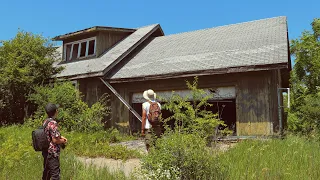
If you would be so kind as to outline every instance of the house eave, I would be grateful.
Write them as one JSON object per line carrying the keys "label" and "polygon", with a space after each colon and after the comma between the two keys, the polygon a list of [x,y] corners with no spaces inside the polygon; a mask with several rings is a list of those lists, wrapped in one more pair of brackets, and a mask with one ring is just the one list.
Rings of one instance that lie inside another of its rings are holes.
{"label": "house eave", "polygon": [[55,36],[57,37],[52,38],[52,40],[56,41],[60,41],[77,36],[84,34],[91,33],[91,32],[104,31],[121,32],[127,32],[132,33],[137,30],[135,29],[123,28],[109,27],[99,26],[96,26],[92,27],[77,31],[68,33],[63,35]]}
{"label": "house eave", "polygon": [[196,71],[183,72],[177,73],[173,73],[156,75],[137,77],[127,78],[109,79],[108,81],[111,83],[122,83],[126,82],[143,81],[153,80],[166,79],[178,78],[191,77],[197,76],[212,75],[224,74],[237,73],[244,72],[261,71],[279,69],[285,69],[289,68],[287,63],[281,63],[277,64],[261,65],[256,65],[237,67],[233,67],[217,69],[206,70]]}
{"label": "house eave", "polygon": [[61,76],[55,77],[58,79],[71,80],[75,80],[88,78],[99,77],[103,77],[103,72],[93,72],[91,73],[81,74],[66,76]]}

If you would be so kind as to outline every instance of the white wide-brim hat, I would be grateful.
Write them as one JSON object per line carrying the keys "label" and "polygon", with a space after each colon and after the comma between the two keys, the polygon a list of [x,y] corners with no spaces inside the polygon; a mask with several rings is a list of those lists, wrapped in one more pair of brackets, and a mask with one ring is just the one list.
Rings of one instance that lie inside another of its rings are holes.
{"label": "white wide-brim hat", "polygon": [[144,91],[143,96],[146,100],[151,101],[152,99],[155,100],[156,98],[156,93],[151,89]]}

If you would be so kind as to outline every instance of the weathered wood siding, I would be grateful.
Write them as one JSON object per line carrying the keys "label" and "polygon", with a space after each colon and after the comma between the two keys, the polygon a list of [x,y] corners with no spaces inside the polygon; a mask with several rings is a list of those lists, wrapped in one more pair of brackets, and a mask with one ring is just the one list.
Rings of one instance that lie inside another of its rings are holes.
{"label": "weathered wood siding", "polygon": [[271,79],[270,72],[264,76],[248,76],[240,79],[237,88],[236,113],[237,111],[237,130],[238,134],[245,135],[268,135],[272,134],[271,119],[272,119],[270,111],[271,107],[270,100],[272,99],[270,91]]}
{"label": "weathered wood siding", "polygon": [[103,94],[108,93],[109,93],[108,89],[104,86],[104,84],[100,82],[100,79],[96,78],[89,78],[85,79],[82,79],[78,80],[79,85],[79,89],[83,96],[83,100],[90,106],[99,100]]}
{"label": "weathered wood siding", "polygon": [[[79,85],[79,89],[82,94],[82,99],[90,106],[91,106],[98,101],[103,95],[107,93],[109,96],[109,101],[108,106],[112,107],[109,116],[105,117],[104,121],[105,123],[105,127],[109,128],[110,127],[115,127],[119,129],[123,132],[128,132],[129,128],[129,121],[128,123],[129,115],[129,111],[119,99],[103,84],[99,78],[85,78],[87,79],[82,79],[78,80]],[[128,95],[126,90],[124,88],[117,92],[129,102],[129,95]]]}
{"label": "weathered wood siding", "polygon": [[99,32],[97,36],[96,48],[96,52],[97,56],[99,56],[105,52],[107,50],[118,42],[120,41],[129,35],[131,33],[119,32]]}
{"label": "weathered wood siding", "polygon": [[[199,77],[199,88],[209,88],[235,86],[236,88],[236,119],[237,135],[273,135],[278,129],[278,115],[277,92],[277,88],[281,87],[281,80],[280,73],[277,69],[271,71],[253,72],[222,75],[205,76]],[[110,97],[111,114],[108,118],[108,127],[116,127],[125,132],[140,125],[140,122],[132,122],[132,115],[127,108],[116,96],[112,94],[106,86],[98,78],[79,79],[79,88],[83,95],[83,99],[90,105],[96,102],[105,93],[109,93]],[[152,89],[156,91],[161,91],[182,90],[187,89],[186,80],[190,81],[194,78],[178,78],[176,79],[167,79],[150,81],[146,81],[122,83],[113,83],[112,85],[125,100],[131,104],[132,97],[133,93],[141,93],[141,97],[144,90],[148,89]]]}
{"label": "weathered wood siding", "polygon": [[[277,87],[280,87],[279,73],[276,69],[272,71],[253,72],[206,76],[199,77],[199,88],[210,88],[228,86],[236,86],[236,93],[237,135],[271,135],[273,134],[278,121],[277,100]],[[134,93],[143,93],[144,90],[148,89],[152,89],[156,91],[173,90],[182,90],[187,88],[185,81],[188,80],[192,82],[193,78],[180,78],[176,79],[166,79],[162,80],[146,81],[123,83],[116,83],[112,84],[129,103],[131,100],[131,95]],[[112,119],[117,122],[125,122],[131,120],[132,115],[120,101],[114,100],[111,103],[116,112],[112,113]]]}

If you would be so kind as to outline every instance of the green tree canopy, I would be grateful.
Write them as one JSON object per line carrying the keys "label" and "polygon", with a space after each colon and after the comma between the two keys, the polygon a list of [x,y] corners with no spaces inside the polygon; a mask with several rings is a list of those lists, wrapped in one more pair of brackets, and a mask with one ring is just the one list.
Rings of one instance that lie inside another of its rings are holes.
{"label": "green tree canopy", "polygon": [[13,39],[5,41],[1,41],[2,46],[0,46],[0,119],[0,123],[12,123],[23,122],[25,116],[28,110],[27,96],[33,92],[35,86],[43,83],[61,70],[52,66],[57,55],[55,49],[49,39],[45,38],[40,35],[36,35],[28,32],[24,32],[19,30],[17,34]]}
{"label": "green tree canopy", "polygon": [[312,27],[312,31],[304,31],[299,39],[291,40],[291,52],[295,60],[295,64],[291,79],[292,83],[295,87],[296,93],[302,93],[304,89],[308,94],[315,94],[320,85],[320,19],[313,19],[315,20],[311,23]]}
{"label": "green tree canopy", "polygon": [[312,31],[304,31],[299,39],[291,40],[291,52],[295,60],[295,65],[293,71],[291,72],[292,100],[291,108],[288,115],[288,129],[294,132],[301,133],[308,135],[315,133],[313,132],[320,133],[320,119],[319,115],[320,109],[320,100],[319,102],[320,94],[320,19],[316,17],[311,24],[312,28]]}

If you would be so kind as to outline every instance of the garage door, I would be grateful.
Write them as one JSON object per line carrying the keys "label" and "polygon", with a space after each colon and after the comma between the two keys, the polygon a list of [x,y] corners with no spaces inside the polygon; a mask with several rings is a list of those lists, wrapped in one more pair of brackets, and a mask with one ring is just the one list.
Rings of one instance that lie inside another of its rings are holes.
{"label": "garage door", "polygon": [[[207,95],[212,94],[213,94],[213,98],[209,100],[229,99],[235,99],[236,95],[235,87],[233,86],[229,86],[231,87],[223,87],[207,89],[204,89]],[[145,100],[142,95],[144,93],[142,92],[140,93],[134,93],[132,97],[132,103],[141,103],[145,102]],[[173,91],[171,90],[169,91],[160,91],[156,92],[158,97],[168,98],[171,97]],[[174,93],[180,95],[181,97],[185,97],[189,95],[191,91],[189,90],[175,90]]]}

